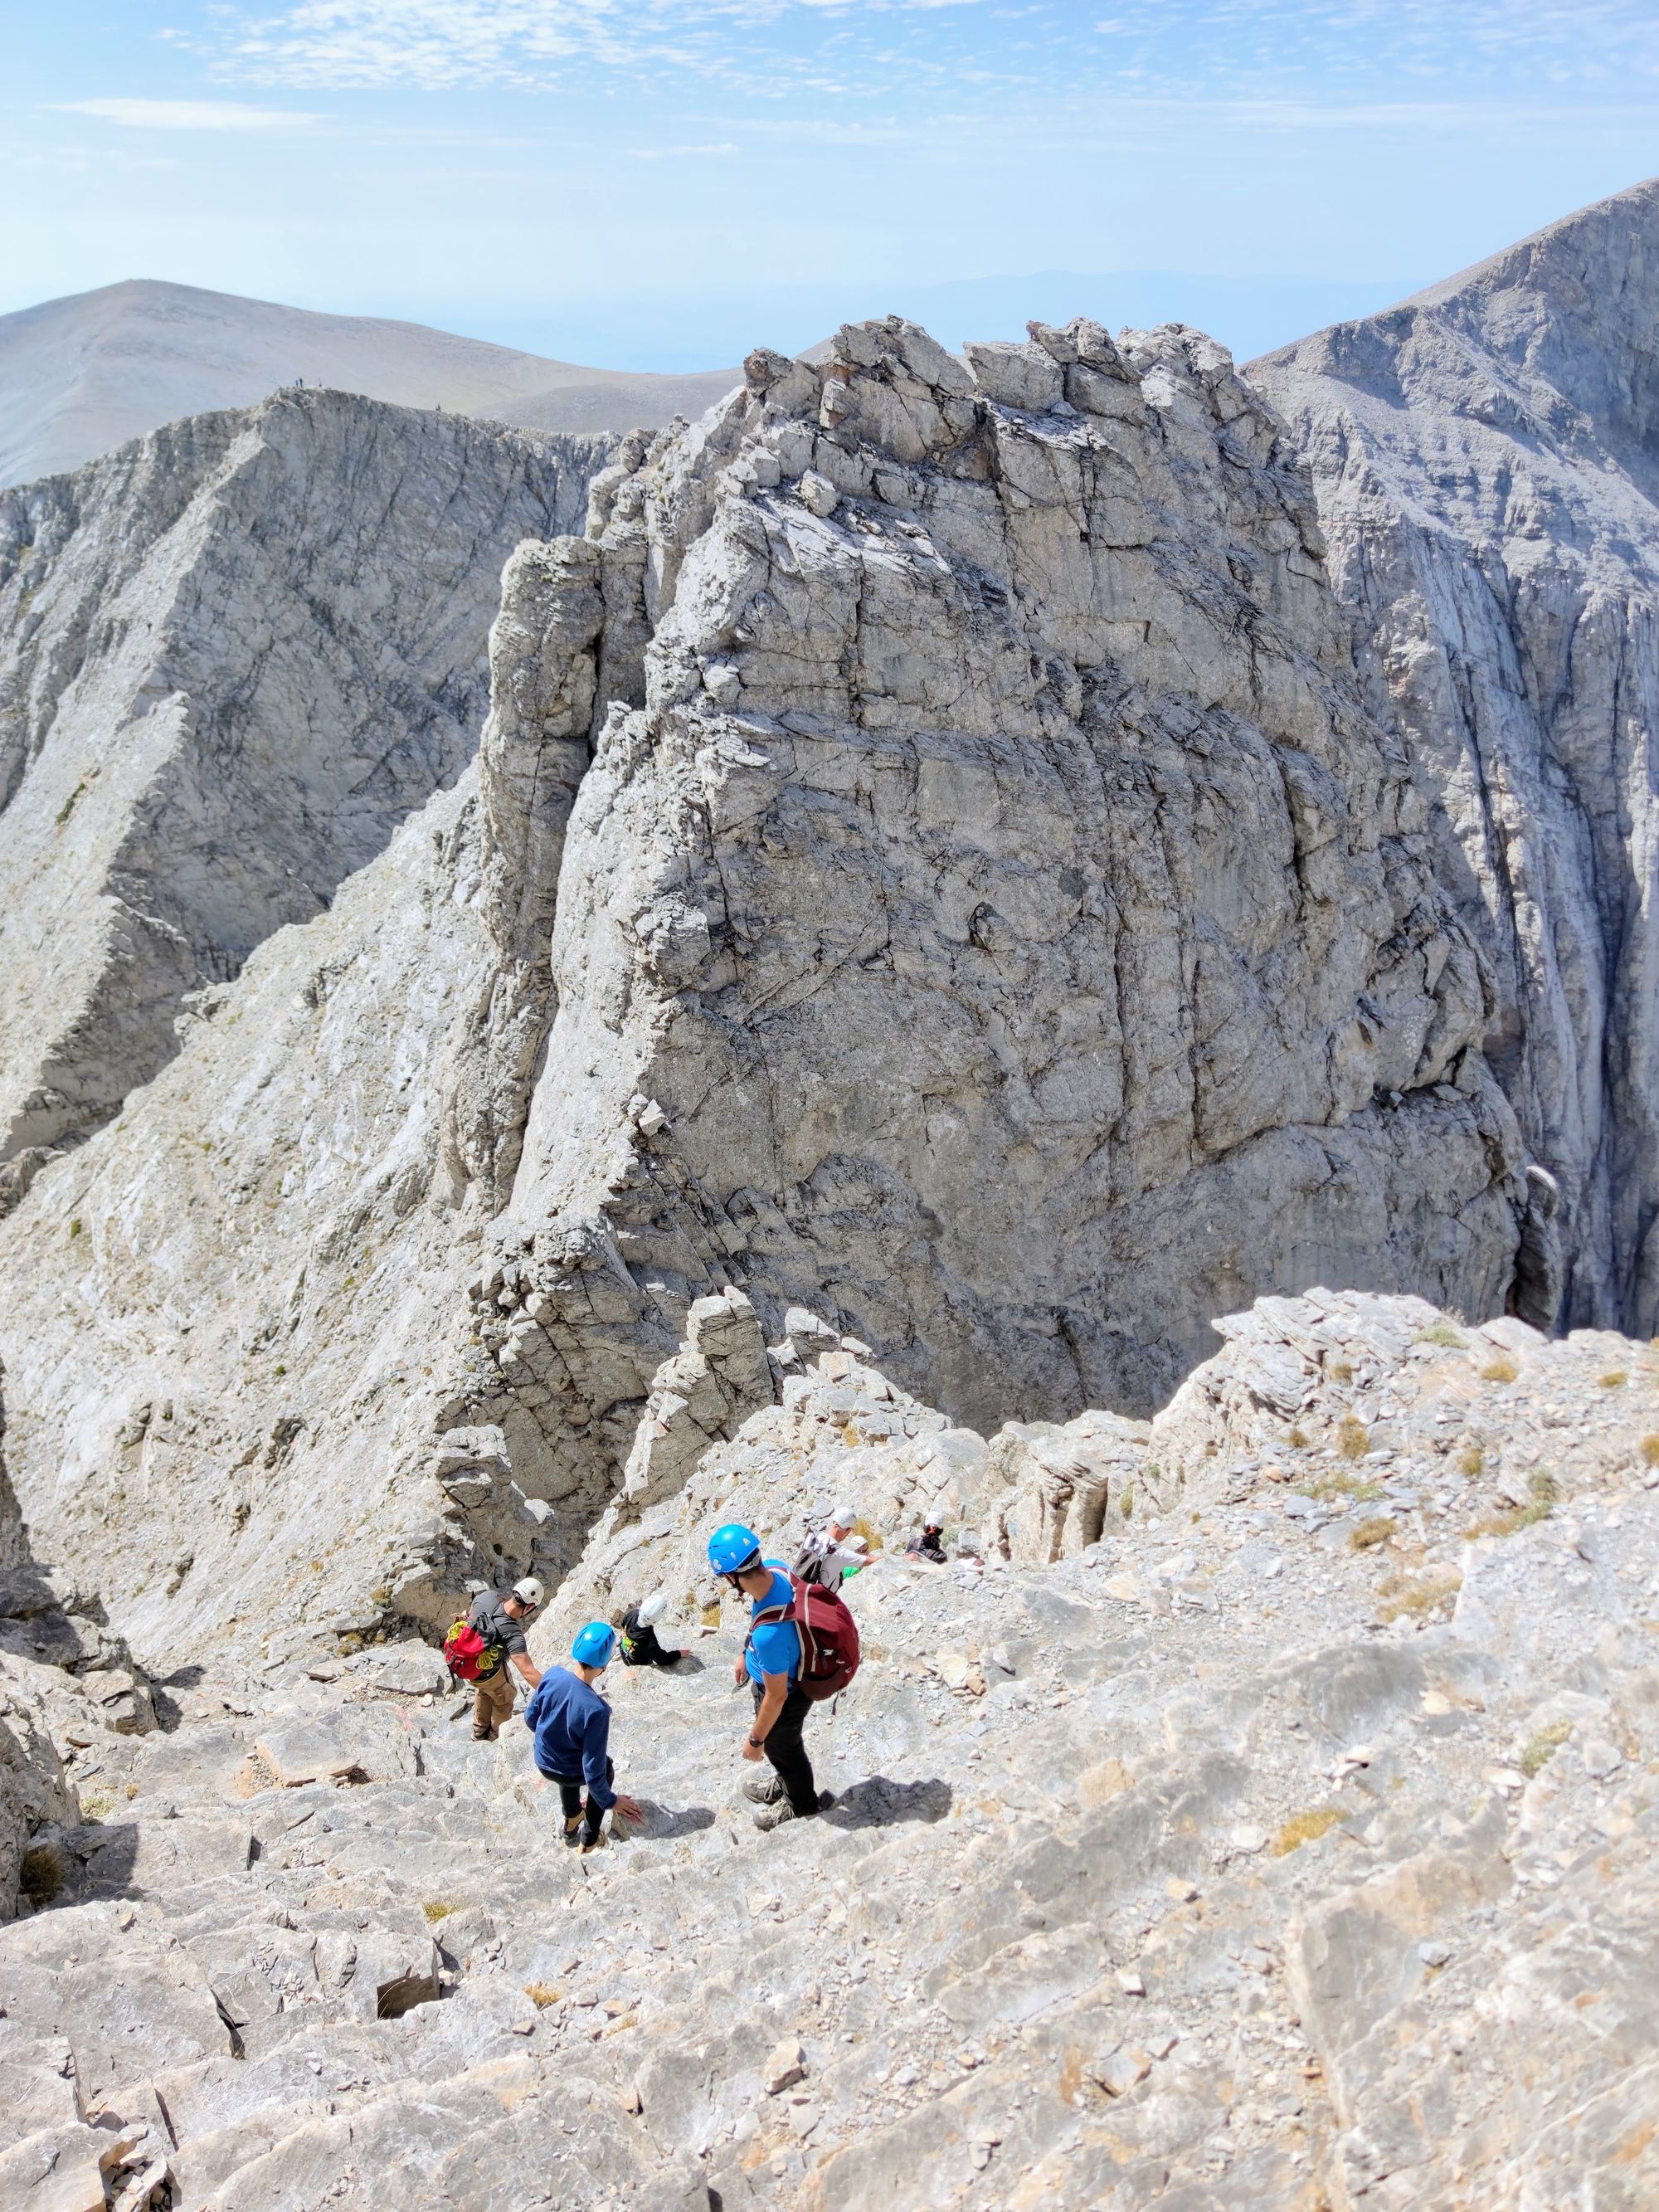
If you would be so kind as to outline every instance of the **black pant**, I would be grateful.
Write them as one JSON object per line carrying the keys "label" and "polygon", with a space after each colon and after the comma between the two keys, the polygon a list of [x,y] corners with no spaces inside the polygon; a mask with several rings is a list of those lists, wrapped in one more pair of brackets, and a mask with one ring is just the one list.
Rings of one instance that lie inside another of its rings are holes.
{"label": "black pant", "polygon": [[[804,1726],[814,1703],[799,1687],[791,1690],[764,1740],[764,1755],[781,1780],[792,1807],[798,1815],[817,1813],[817,1793],[811,1759],[801,1738]],[[751,1683],[751,1692],[757,1712],[764,1695],[762,1685]]]}
{"label": "black pant", "polygon": [[[583,1781],[581,1776],[571,1777],[556,1775],[550,1778],[559,1788],[564,1820],[568,1825],[582,1814],[584,1810]],[[586,1837],[590,1842],[599,1835],[605,1811],[589,1794],[586,1802]],[[614,1781],[614,1762],[607,1758],[606,1767],[607,1786]]]}

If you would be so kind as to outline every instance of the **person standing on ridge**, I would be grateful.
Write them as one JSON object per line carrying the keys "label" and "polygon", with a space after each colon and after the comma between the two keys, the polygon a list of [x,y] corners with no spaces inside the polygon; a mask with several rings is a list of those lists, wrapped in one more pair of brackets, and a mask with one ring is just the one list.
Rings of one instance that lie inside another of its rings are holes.
{"label": "person standing on ridge", "polygon": [[483,1638],[487,1650],[501,1653],[494,1664],[477,1676],[472,1735],[476,1741],[495,1741],[501,1725],[512,1715],[516,1691],[508,1668],[516,1669],[533,1692],[543,1678],[529,1657],[526,1629],[530,1619],[544,1602],[544,1585],[535,1577],[525,1577],[507,1591],[482,1590],[472,1600],[466,1616],[468,1625]]}
{"label": "person standing on ridge", "polygon": [[744,1785],[744,1794],[757,1805],[754,1825],[769,1832],[790,1820],[815,1814],[831,1800],[819,1796],[802,1731],[813,1704],[799,1684],[802,1650],[799,1629],[789,1619],[765,1618],[793,1605],[795,1593],[789,1574],[781,1565],[763,1559],[759,1539],[742,1524],[726,1524],[716,1529],[707,1545],[710,1567],[750,1602],[751,1627],[734,1670],[734,1681],[750,1680],[755,1713],[741,1754],[751,1764],[764,1758],[774,1770],[770,1778],[753,1777]]}
{"label": "person standing on ridge", "polygon": [[666,1609],[667,1597],[660,1591],[647,1597],[625,1612],[621,1623],[621,1652],[625,1665],[631,1667],[650,1665],[669,1669],[685,1656],[684,1650],[668,1650],[659,1643],[654,1625]]}
{"label": "person standing on ridge", "polygon": [[617,1650],[617,1632],[606,1623],[592,1620],[579,1632],[573,1643],[571,1665],[550,1668],[529,1702],[524,1717],[532,1736],[533,1754],[538,1771],[560,1788],[565,1844],[587,1853],[605,1845],[602,1823],[605,1811],[614,1807],[622,1818],[637,1821],[642,1815],[636,1802],[613,1790],[614,1763],[607,1753],[611,1708],[593,1686]]}

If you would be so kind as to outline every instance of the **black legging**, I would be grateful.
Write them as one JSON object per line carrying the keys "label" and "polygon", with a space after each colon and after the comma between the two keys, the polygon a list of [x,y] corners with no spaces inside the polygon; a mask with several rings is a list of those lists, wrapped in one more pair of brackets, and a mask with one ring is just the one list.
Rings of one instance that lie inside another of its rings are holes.
{"label": "black legging", "polygon": [[[764,1739],[763,1753],[781,1780],[792,1807],[798,1815],[817,1813],[817,1794],[811,1759],[802,1740],[803,1727],[814,1703],[798,1687],[791,1690]],[[750,1683],[755,1708],[758,1711],[764,1693],[761,1684]]]}
{"label": "black legging", "polygon": [[[567,1826],[584,1813],[584,1795],[582,1777],[551,1776],[559,1787],[563,1816]],[[590,1842],[598,1837],[605,1810],[589,1795],[586,1801],[586,1838]],[[614,1762],[607,1758],[606,1767],[607,1787],[614,1781]]]}

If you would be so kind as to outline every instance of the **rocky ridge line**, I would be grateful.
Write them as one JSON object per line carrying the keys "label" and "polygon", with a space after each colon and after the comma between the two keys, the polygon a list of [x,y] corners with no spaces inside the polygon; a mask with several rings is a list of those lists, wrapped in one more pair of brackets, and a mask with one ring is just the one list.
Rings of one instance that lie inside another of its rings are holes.
{"label": "rocky ridge line", "polygon": [[1532,1153],[1543,1232],[1522,1255],[1534,1300],[1571,1325],[1615,1326],[1644,1336],[1659,1326],[1655,1032],[1656,773],[1651,733],[1659,713],[1659,481],[1654,470],[1659,183],[1650,182],[1590,207],[1389,312],[1319,333],[1249,366],[1247,379],[1283,413],[1313,483],[1335,586],[1352,611],[1358,640],[1406,735],[1437,846],[1437,872],[1496,986],[1485,1042]]}
{"label": "rocky ridge line", "polygon": [[477,1331],[510,1387],[478,1402],[503,1429],[519,1479],[554,1496],[623,1465],[653,1375],[678,1344],[690,1303],[735,1284],[776,1334],[787,1306],[822,1297],[904,1378],[968,1418],[1158,1402],[1196,1356],[1208,1312],[1310,1271],[1502,1310],[1537,1216],[1513,1121],[1479,1046],[1491,1012],[1475,950],[1441,902],[1404,751],[1361,702],[1305,489],[1273,417],[1195,334],[1038,331],[1027,346],[969,346],[966,369],[909,324],[844,330],[823,366],[755,355],[745,389],[696,427],[664,434],[595,479],[588,538],[523,551],[508,570],[482,768],[498,943],[552,921],[552,1018],[495,1259],[472,1286]]}
{"label": "rocky ridge line", "polygon": [[611,441],[535,435],[325,392],[286,392],[251,410],[184,421],[74,473],[0,493],[0,1152],[12,1201],[51,1150],[81,1142],[171,1057],[186,1003],[232,981],[253,947],[283,924],[313,918],[434,791],[453,783],[472,755],[486,700],[484,647],[504,559],[520,539],[574,526]]}

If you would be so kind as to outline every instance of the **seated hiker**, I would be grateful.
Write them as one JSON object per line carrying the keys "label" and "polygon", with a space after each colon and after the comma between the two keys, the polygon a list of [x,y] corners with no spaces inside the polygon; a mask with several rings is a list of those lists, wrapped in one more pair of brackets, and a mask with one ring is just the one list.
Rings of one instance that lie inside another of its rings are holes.
{"label": "seated hiker", "polygon": [[560,1787],[565,1845],[587,1853],[605,1844],[602,1825],[605,1811],[613,1807],[623,1818],[636,1821],[642,1816],[636,1802],[613,1790],[614,1764],[607,1753],[611,1708],[593,1686],[617,1650],[617,1632],[605,1622],[589,1621],[573,1642],[571,1665],[550,1668],[526,1709],[526,1722],[532,1735],[533,1754],[538,1771]]}
{"label": "seated hiker", "polygon": [[946,1556],[942,1545],[943,1523],[931,1519],[924,1526],[923,1530],[911,1540],[906,1549],[906,1558],[933,1564],[947,1564]]}
{"label": "seated hiker", "polygon": [[476,1681],[472,1735],[477,1741],[493,1741],[514,1708],[515,1687],[508,1668],[517,1670],[532,1692],[543,1679],[528,1656],[526,1630],[530,1618],[541,1606],[545,1593],[540,1580],[527,1576],[506,1591],[483,1590],[477,1594],[468,1608],[467,1623],[483,1638],[485,1649],[479,1661]]}
{"label": "seated hiker", "polygon": [[832,1593],[839,1590],[844,1577],[868,1564],[866,1540],[854,1533],[855,1511],[849,1504],[836,1504],[823,1528],[809,1532],[796,1560],[793,1571],[802,1581],[816,1583]]}
{"label": "seated hiker", "polygon": [[666,1595],[659,1591],[624,1612],[621,1626],[621,1654],[625,1664],[631,1667],[651,1665],[666,1668],[674,1667],[685,1654],[682,1649],[665,1649],[657,1637],[655,1625],[667,1607]]}

